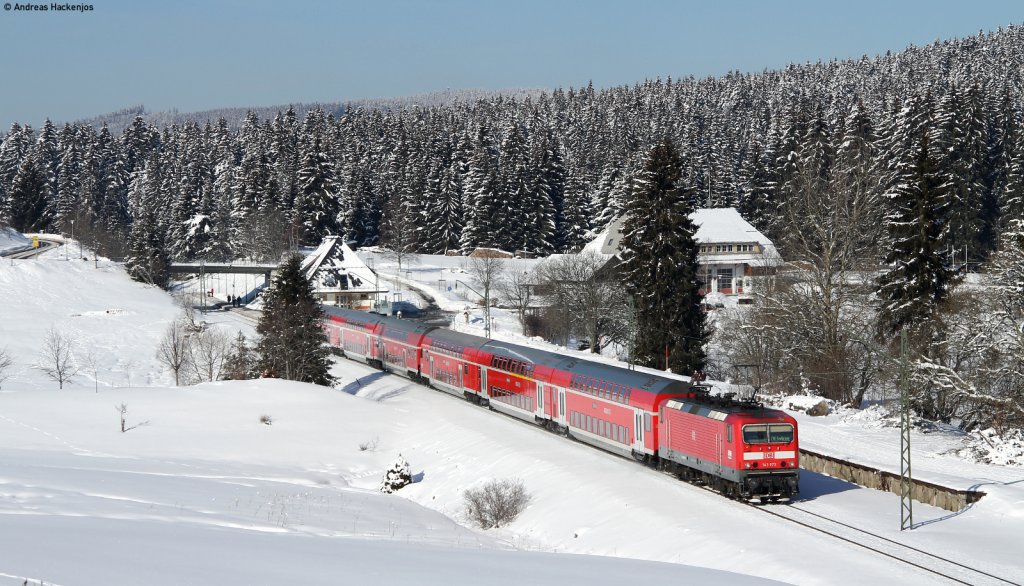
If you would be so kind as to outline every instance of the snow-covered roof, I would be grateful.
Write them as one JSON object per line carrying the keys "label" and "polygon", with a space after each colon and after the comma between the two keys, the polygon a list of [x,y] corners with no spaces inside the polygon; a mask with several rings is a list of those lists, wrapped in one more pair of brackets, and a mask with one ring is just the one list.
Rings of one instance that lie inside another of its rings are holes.
{"label": "snow-covered roof", "polygon": [[623,237],[623,227],[625,220],[625,216],[620,216],[612,221],[603,232],[585,246],[581,251],[609,257],[616,255],[621,251],[621,244]]}
{"label": "snow-covered roof", "polygon": [[698,228],[693,238],[698,242],[703,244],[712,243],[755,243],[765,246],[774,246],[771,241],[743,218],[735,208],[708,208],[695,210],[689,217]]}
{"label": "snow-covered roof", "polygon": [[[731,243],[735,244],[754,243],[758,244],[764,252],[751,255],[739,255],[733,254],[729,257],[736,260],[745,260],[740,257],[754,257],[761,261],[765,256],[772,257],[778,256],[773,243],[740,215],[736,208],[706,208],[697,210],[688,216],[698,228],[693,237],[698,243],[705,244]],[[624,236],[623,229],[626,216],[621,216],[610,223],[607,227],[582,249],[609,258],[621,252],[621,243]]]}
{"label": "snow-covered roof", "polygon": [[325,238],[322,244],[302,261],[302,269],[313,284],[316,291],[321,293],[345,291],[350,292],[386,292],[388,287],[380,286],[373,271],[338,237],[330,236]]}

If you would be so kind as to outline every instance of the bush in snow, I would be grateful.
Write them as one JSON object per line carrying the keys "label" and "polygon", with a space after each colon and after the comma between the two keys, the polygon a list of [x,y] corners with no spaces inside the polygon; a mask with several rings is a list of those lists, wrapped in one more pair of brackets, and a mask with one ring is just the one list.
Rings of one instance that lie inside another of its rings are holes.
{"label": "bush in snow", "polygon": [[513,521],[527,506],[531,500],[522,481],[506,479],[500,480],[495,479],[488,482],[479,488],[465,490],[464,495],[467,515],[471,521],[483,529],[496,528]]}
{"label": "bush in snow", "polygon": [[397,459],[386,472],[380,490],[385,493],[390,494],[407,485],[412,483],[412,477],[410,472],[409,465],[400,454]]}
{"label": "bush in snow", "polygon": [[0,348],[0,386],[6,381],[9,376],[8,371],[14,362],[6,348]]}

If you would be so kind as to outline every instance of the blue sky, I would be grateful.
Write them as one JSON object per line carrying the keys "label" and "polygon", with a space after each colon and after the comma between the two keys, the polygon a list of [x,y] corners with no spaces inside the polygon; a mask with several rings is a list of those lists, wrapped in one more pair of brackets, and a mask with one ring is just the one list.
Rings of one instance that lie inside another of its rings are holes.
{"label": "blue sky", "polygon": [[451,88],[567,87],[584,85],[591,79],[597,88],[632,83],[659,76],[719,75],[731,70],[758,71],[791,63],[872,55],[944,38],[961,37],[1024,21],[1020,2],[863,0],[850,2],[764,0],[758,1],[451,0],[309,1],[182,0],[157,2],[108,0],[83,0],[95,9],[86,13],[0,11],[0,129],[16,120],[38,126],[44,119],[73,120],[141,104],[154,111],[175,108],[186,111],[225,107],[412,95]]}

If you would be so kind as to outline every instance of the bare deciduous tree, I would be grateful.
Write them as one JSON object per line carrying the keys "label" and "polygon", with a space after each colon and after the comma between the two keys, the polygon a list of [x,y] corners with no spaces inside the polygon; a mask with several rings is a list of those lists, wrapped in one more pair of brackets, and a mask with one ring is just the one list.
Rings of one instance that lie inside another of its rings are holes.
{"label": "bare deciduous tree", "polygon": [[408,267],[419,262],[419,258],[416,252],[416,233],[417,227],[413,218],[408,211],[399,204],[393,204],[392,213],[388,214],[382,226],[381,243],[383,247],[382,256],[397,263],[396,284],[396,290],[400,294],[402,288],[400,279],[403,268],[403,264]]}
{"label": "bare deciduous tree", "polygon": [[497,282],[497,289],[501,296],[502,300],[510,305],[518,316],[520,323],[525,326],[527,312],[531,307],[534,300],[534,281],[536,277],[529,272],[521,270],[515,266],[511,266]]}
{"label": "bare deciduous tree", "polygon": [[174,373],[175,385],[180,385],[182,375],[187,373],[192,357],[191,348],[192,342],[187,319],[179,317],[169,325],[158,345],[157,358]]}
{"label": "bare deciduous tree", "polygon": [[591,252],[586,251],[575,255],[563,255],[541,265],[538,272],[548,304],[552,310],[549,315],[563,315],[566,341],[571,333],[586,339],[592,352],[598,353],[603,346],[613,341],[626,342],[628,330],[623,320],[628,318],[624,313],[627,303],[620,284],[604,271],[608,259]]}
{"label": "bare deciduous tree", "polygon": [[490,314],[491,300],[491,292],[495,287],[505,268],[505,259],[489,255],[469,258],[467,269],[470,274],[481,286],[483,290],[483,300],[485,324],[485,335],[490,338],[491,322]]}
{"label": "bare deciduous tree", "polygon": [[776,282],[762,281],[752,315],[725,320],[735,328],[718,329],[722,345],[732,346],[731,366],[752,365],[763,383],[783,392],[799,389],[802,376],[825,397],[859,406],[875,375],[880,357],[870,335],[873,317],[866,312],[871,293],[869,272],[877,265],[880,231],[877,177],[871,166],[870,148],[865,152],[850,151],[840,156],[834,170],[822,169],[809,154],[797,164],[778,209],[777,230],[780,236],[776,243],[789,263],[787,274]]}
{"label": "bare deciduous tree", "polygon": [[933,351],[916,360],[913,376],[914,408],[925,417],[945,421],[957,420],[961,428],[969,430],[981,427],[994,427],[998,433],[1024,425],[1024,220],[1013,220],[1001,237],[1000,248],[987,267],[993,279],[992,286],[983,290],[957,291],[949,298],[943,318],[946,335],[941,344],[933,344]]}
{"label": "bare deciduous tree", "polygon": [[94,380],[94,389],[97,394],[98,392],[98,358],[93,347],[90,346],[87,350],[83,360],[83,364],[87,372],[91,374]]}
{"label": "bare deciduous tree", "polygon": [[78,373],[78,366],[74,358],[73,347],[73,340],[66,334],[51,327],[48,331],[44,340],[39,366],[44,373],[59,384],[59,388],[63,389],[63,384],[69,380]]}
{"label": "bare deciduous tree", "polygon": [[196,376],[199,381],[215,381],[220,379],[225,368],[225,364],[231,348],[231,339],[221,331],[217,329],[208,328],[196,333],[191,336],[192,340],[189,345],[190,357],[188,361],[191,365]]}

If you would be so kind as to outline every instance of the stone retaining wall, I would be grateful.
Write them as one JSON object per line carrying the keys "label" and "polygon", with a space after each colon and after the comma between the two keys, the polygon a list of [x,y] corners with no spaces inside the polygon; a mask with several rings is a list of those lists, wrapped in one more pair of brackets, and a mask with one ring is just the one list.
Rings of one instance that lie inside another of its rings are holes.
{"label": "stone retaining wall", "polygon": [[[900,494],[900,475],[802,449],[800,461],[801,468],[860,485],[869,488]],[[915,479],[913,483],[913,498],[917,501],[939,507],[949,511],[956,512],[981,499],[986,494],[980,491],[958,490]]]}

